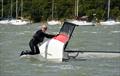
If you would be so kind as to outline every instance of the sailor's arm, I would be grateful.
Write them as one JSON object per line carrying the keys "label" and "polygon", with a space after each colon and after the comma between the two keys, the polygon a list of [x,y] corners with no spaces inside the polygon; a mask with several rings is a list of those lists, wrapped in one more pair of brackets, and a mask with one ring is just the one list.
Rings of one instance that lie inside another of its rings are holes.
{"label": "sailor's arm", "polygon": [[48,38],[52,38],[56,36],[56,35],[49,34],[45,33],[45,36]]}

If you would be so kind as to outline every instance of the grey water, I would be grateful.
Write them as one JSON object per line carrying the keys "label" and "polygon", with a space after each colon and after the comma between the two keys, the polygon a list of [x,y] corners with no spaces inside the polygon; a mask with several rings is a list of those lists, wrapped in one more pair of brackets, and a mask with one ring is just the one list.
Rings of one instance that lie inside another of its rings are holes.
{"label": "grey water", "polygon": [[[31,24],[23,26],[5,25],[0,25],[0,76],[120,76],[120,54],[113,56],[107,54],[107,58],[106,56],[93,58],[86,58],[88,57],[73,59],[69,60],[65,62],[60,63],[56,63],[44,61],[45,62],[32,58],[28,58],[20,59],[19,55],[21,51],[28,49],[29,49],[29,44],[28,46],[29,41],[32,37],[36,30],[40,29],[39,28],[40,23],[34,23],[36,24]],[[75,30],[67,47],[67,48],[74,49],[78,49],[86,51],[90,50],[93,51],[120,51],[120,26],[118,25],[114,25],[116,26],[77,26]],[[48,31],[46,32],[53,34],[58,34],[59,31],[61,27],[61,25],[57,25],[55,26],[48,26]]]}

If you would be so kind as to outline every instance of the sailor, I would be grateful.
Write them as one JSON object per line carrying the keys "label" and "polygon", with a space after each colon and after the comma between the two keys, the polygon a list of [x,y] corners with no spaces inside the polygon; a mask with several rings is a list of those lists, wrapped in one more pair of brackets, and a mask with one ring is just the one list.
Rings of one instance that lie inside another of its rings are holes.
{"label": "sailor", "polygon": [[51,38],[57,35],[48,34],[46,33],[47,29],[47,26],[44,24],[43,24],[40,29],[41,30],[39,30],[34,34],[32,39],[30,40],[29,44],[31,51],[22,51],[20,55],[20,56],[25,54],[26,56],[26,54],[33,55],[41,53],[40,52],[38,46],[38,44],[42,43],[45,37],[47,38]]}

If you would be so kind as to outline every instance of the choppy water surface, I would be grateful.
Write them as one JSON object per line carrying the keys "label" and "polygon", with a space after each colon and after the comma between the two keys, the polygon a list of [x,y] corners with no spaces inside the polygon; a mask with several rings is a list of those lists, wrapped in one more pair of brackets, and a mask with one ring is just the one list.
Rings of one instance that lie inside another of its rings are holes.
{"label": "choppy water surface", "polygon": [[[40,61],[32,58],[28,59],[21,59],[20,60],[19,55],[22,50],[29,49],[28,43],[35,31],[38,30],[39,23],[35,23],[37,24],[31,24],[26,26],[22,26],[4,25],[0,25],[0,76],[120,76],[120,55],[118,54],[113,54],[113,56],[108,54],[101,57],[98,57],[98,55],[94,55],[90,56],[77,58],[78,59],[74,60],[72,59],[66,62],[61,63],[43,62]],[[120,51],[120,26],[80,26],[76,28],[71,40],[67,48],[78,49],[86,51],[88,50],[97,51]],[[61,26],[49,26],[48,32],[53,34],[57,34],[58,33]]]}

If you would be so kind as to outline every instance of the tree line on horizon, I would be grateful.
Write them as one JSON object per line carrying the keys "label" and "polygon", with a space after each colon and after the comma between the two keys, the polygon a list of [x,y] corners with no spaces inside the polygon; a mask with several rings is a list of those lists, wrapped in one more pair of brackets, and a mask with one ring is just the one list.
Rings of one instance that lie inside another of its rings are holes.
{"label": "tree line on horizon", "polygon": [[[52,0],[23,0],[23,13],[22,11],[23,17],[30,19],[31,19],[36,22],[42,21],[51,20],[52,14]],[[78,4],[79,9],[78,14],[79,17],[86,16],[87,16],[91,19],[92,19],[94,14],[96,14],[96,18],[98,18],[100,20],[106,20],[107,18],[107,10],[108,0],[79,0],[79,6]],[[62,20],[67,19],[71,19],[75,18],[75,0],[54,0],[54,19]],[[120,0],[111,0],[110,9],[110,18],[120,20]],[[11,4],[11,0],[3,0],[4,1],[3,5],[4,13],[3,17],[8,18],[10,15]],[[13,4],[12,9],[13,7],[12,13],[12,17],[15,18],[16,16],[16,0],[12,0],[12,6]],[[20,4],[21,6],[21,0],[18,0],[18,14],[20,17],[20,11],[21,13],[20,8],[21,10]],[[0,12],[1,14],[2,12],[2,7],[0,7]],[[2,0],[0,1],[0,6],[2,5]]]}

